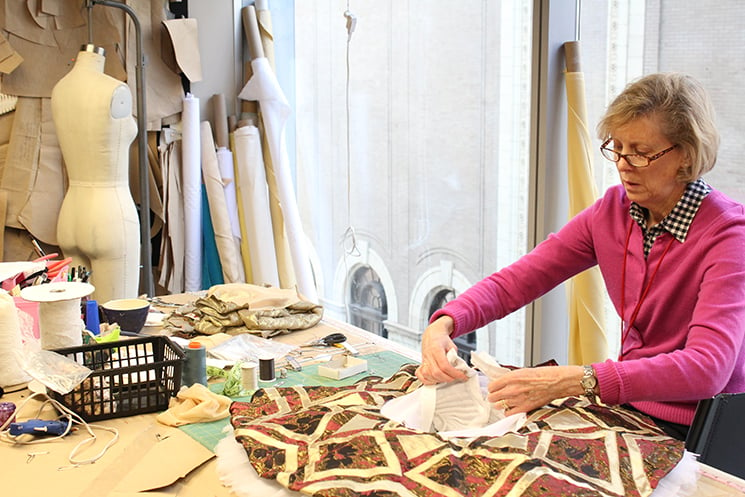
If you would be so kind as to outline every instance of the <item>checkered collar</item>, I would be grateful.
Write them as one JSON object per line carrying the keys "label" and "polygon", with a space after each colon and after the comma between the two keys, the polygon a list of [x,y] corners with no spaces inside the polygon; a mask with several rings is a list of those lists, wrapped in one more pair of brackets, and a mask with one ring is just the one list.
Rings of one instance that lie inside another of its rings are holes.
{"label": "checkered collar", "polygon": [[[674,236],[679,242],[684,242],[693,219],[703,200],[713,189],[701,177],[697,180],[687,184],[686,190],[671,212],[657,225],[651,229],[661,233],[665,229]],[[648,229],[645,215],[646,210],[635,202],[631,202],[630,209],[630,215],[642,229],[646,233]]]}

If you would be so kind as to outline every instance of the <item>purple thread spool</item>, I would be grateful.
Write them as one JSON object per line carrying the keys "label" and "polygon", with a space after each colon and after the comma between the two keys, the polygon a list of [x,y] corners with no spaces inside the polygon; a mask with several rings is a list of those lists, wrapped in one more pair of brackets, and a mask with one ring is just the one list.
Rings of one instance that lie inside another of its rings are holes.
{"label": "purple thread spool", "polygon": [[13,423],[15,420],[15,413],[16,407],[13,402],[0,402],[0,426],[2,426],[10,419]]}

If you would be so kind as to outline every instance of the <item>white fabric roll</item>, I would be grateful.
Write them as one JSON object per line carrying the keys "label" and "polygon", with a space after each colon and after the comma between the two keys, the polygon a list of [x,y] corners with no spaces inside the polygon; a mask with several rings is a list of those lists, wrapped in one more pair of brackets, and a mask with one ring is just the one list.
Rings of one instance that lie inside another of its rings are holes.
{"label": "white fabric roll", "polygon": [[183,100],[182,127],[182,154],[184,233],[184,288],[186,292],[198,291],[202,289],[202,213],[201,188],[202,180],[200,162],[201,158],[199,98],[195,97],[189,93]]}
{"label": "white fabric roll", "polygon": [[291,108],[266,57],[259,57],[251,61],[253,75],[239,94],[239,98],[259,102],[262,118],[278,184],[280,200],[285,222],[290,250],[300,293],[309,301],[318,303],[318,298],[307,248],[298,209],[289,163],[289,159],[286,146],[285,127]]}
{"label": "white fabric roll", "polygon": [[0,387],[4,387],[21,384],[32,380],[21,368],[18,361],[18,357],[22,349],[22,341],[19,322],[16,308],[12,297],[7,292],[3,291],[0,294]]}
{"label": "white fabric roll", "polygon": [[280,286],[273,232],[269,201],[269,196],[258,128],[254,126],[244,126],[237,129],[234,133],[234,137],[236,161],[236,181],[239,187],[240,195],[240,201],[243,207],[244,217],[244,224],[249,252],[253,283],[259,285],[268,284],[275,287]]}
{"label": "white fabric roll", "polygon": [[220,174],[222,178],[225,194],[225,199],[231,228],[233,235],[239,241],[241,237],[239,220],[238,215],[233,157],[232,151],[224,147],[219,147],[217,151],[217,157]]}
{"label": "white fabric roll", "polygon": [[245,277],[240,252],[240,248],[235,239],[231,227],[231,222],[228,212],[224,187],[219,167],[211,126],[208,121],[202,121],[201,126],[201,140],[202,170],[209,206],[210,217],[212,221],[217,249],[221,264],[225,283],[245,283]]}

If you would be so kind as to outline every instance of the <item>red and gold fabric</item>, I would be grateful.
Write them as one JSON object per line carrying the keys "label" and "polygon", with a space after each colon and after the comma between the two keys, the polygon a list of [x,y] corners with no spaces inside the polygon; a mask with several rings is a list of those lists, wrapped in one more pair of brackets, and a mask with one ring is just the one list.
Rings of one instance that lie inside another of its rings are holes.
{"label": "red and gold fabric", "polygon": [[412,391],[421,385],[414,375],[415,365],[406,365],[390,378],[368,377],[349,387],[303,387],[269,388],[257,391],[251,402],[233,402],[230,411],[236,440],[244,447],[252,465],[260,476],[276,480],[289,489],[317,496],[385,496],[403,495],[426,496],[503,495],[532,497],[557,496],[648,496],[683,456],[684,443],[667,436],[645,416],[622,408],[594,405],[581,398],[567,398],[529,413],[526,424],[517,432],[500,437],[445,440],[436,434],[413,431],[380,415],[380,406],[390,399]]}

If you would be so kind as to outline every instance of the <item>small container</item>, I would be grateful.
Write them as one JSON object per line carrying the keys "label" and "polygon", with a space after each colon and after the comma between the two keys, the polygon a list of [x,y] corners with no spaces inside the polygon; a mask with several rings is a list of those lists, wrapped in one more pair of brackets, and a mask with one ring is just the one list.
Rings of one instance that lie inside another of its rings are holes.
{"label": "small container", "polygon": [[13,402],[0,402],[0,427],[3,427],[8,421],[8,425],[13,422],[15,422],[15,413],[16,407]]}
{"label": "small container", "polygon": [[184,349],[185,356],[184,371],[182,377],[182,386],[191,387],[195,382],[207,386],[206,367],[206,348],[198,342],[194,341],[190,341],[186,349]]}
{"label": "small container", "polygon": [[100,318],[98,305],[96,300],[87,300],[85,303],[85,319],[86,329],[96,335],[100,335]]}

